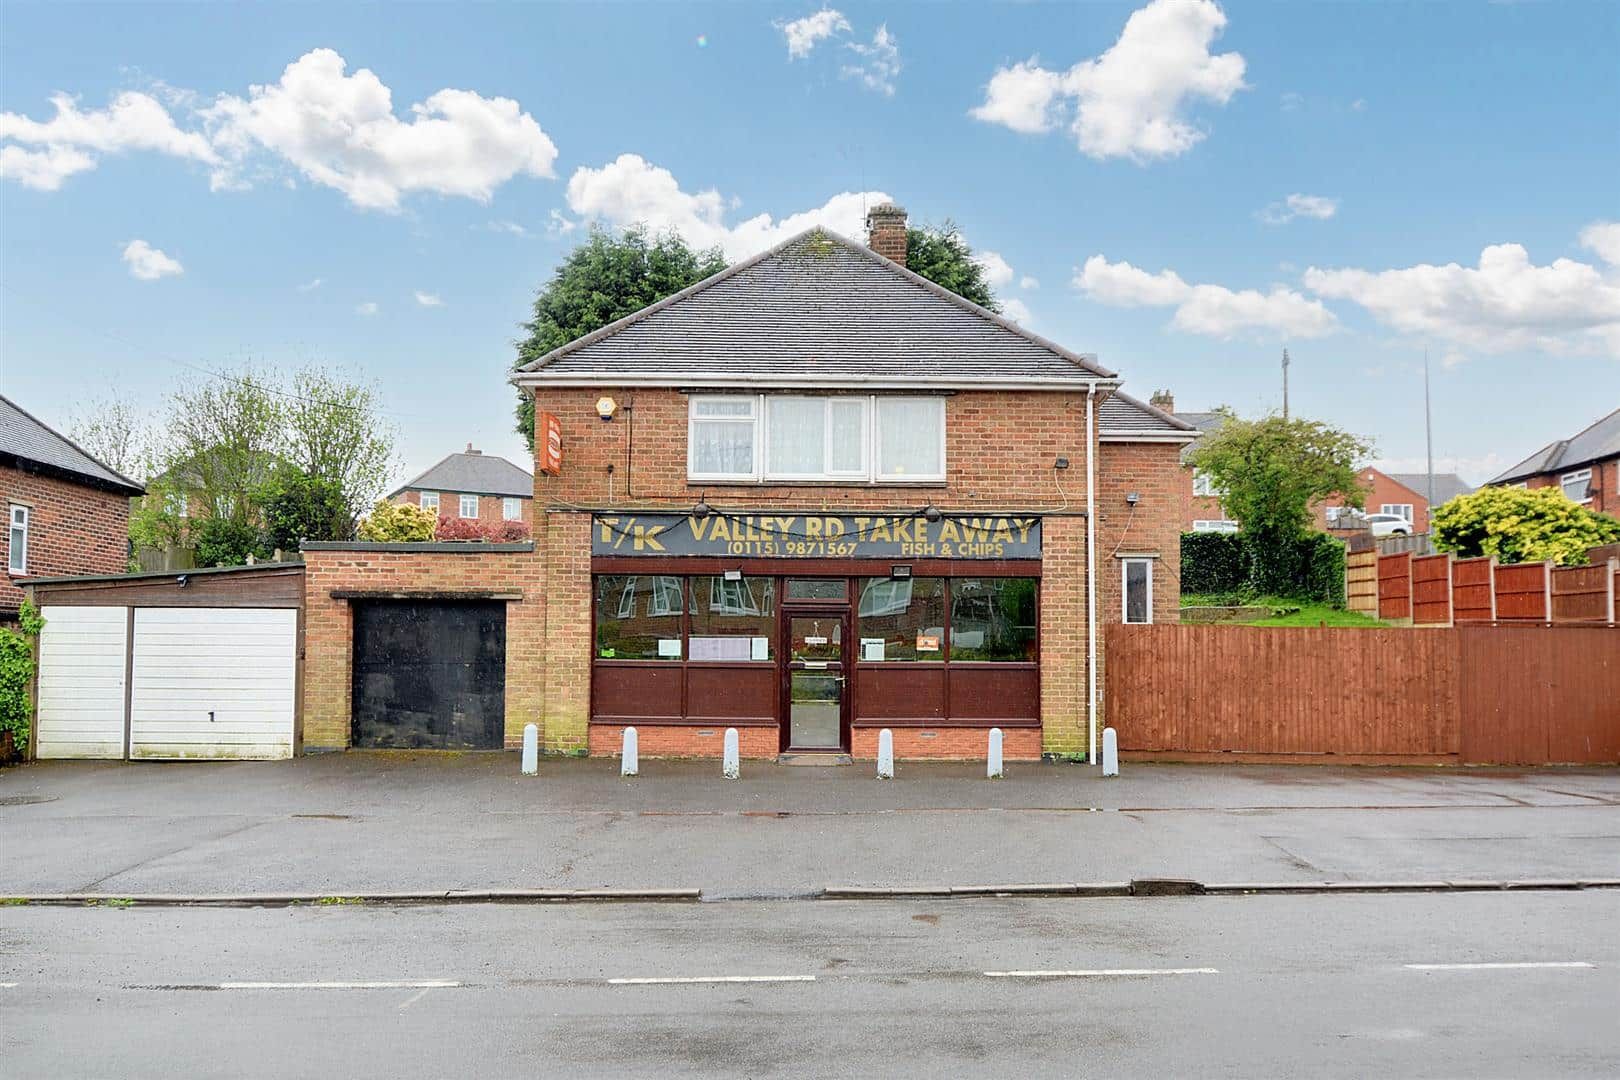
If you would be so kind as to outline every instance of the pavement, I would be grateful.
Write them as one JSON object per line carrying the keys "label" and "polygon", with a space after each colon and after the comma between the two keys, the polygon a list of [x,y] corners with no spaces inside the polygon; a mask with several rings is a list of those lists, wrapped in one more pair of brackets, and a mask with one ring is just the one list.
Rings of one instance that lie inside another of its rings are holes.
{"label": "pavement", "polygon": [[706,899],[801,897],[831,886],[896,887],[1113,881],[1169,876],[1211,882],[1348,882],[1613,878],[1620,875],[1620,769],[1495,770],[1126,764],[1124,776],[1106,781],[1086,766],[1014,764],[1005,780],[984,780],[982,766],[901,764],[895,781],[877,781],[866,765],[818,769],[745,762],[741,781],[722,780],[718,762],[645,762],[640,778],[621,779],[612,760],[546,760],[536,777],[521,776],[515,754],[348,753],[262,763],[126,763],[42,762],[0,771],[0,894],[93,892],[105,895],[298,892],[331,894],[450,889],[701,889]]}
{"label": "pavement", "polygon": [[566,1076],[570,1077],[769,1076],[1396,1076],[1547,1077],[1620,1075],[1620,891],[1164,898],[1144,900],[742,901],[689,905],[326,907],[228,909],[0,907],[0,1072],[9,1077]]}

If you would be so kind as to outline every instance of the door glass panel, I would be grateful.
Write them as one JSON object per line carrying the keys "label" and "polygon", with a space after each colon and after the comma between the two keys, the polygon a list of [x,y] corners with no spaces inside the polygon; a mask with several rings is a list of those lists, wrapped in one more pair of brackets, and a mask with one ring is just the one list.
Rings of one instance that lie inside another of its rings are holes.
{"label": "door glass panel", "polygon": [[786,586],[786,595],[789,600],[830,600],[845,601],[847,597],[847,583],[842,579],[788,579]]}
{"label": "door glass panel", "polygon": [[837,663],[842,659],[842,646],[841,637],[842,619],[837,616],[826,616],[812,617],[801,616],[790,619],[791,661],[820,664]]}
{"label": "door glass panel", "polygon": [[837,749],[841,747],[841,703],[843,680],[840,673],[793,670],[790,679],[790,742],[793,747]]}

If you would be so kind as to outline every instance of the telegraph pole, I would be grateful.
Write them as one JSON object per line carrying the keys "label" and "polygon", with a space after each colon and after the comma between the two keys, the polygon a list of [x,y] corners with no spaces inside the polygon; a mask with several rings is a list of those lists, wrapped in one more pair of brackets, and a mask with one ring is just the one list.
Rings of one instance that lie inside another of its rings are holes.
{"label": "telegraph pole", "polygon": [[1424,387],[1427,474],[1427,488],[1426,495],[1430,514],[1434,509],[1434,470],[1432,446],[1432,414],[1430,403],[1429,351],[1426,345],[1424,352]]}
{"label": "telegraph pole", "polygon": [[1283,406],[1282,411],[1284,420],[1288,419],[1289,413],[1288,384],[1288,369],[1290,365],[1290,359],[1286,346],[1282,351]]}

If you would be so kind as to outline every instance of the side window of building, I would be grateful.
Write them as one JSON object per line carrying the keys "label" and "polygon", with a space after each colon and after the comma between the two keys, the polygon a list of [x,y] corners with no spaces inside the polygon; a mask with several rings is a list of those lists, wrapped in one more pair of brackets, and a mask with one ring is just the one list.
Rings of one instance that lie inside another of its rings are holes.
{"label": "side window of building", "polygon": [[10,573],[20,575],[27,573],[29,530],[30,515],[28,506],[12,505],[9,509],[8,552],[8,569]]}
{"label": "side window of building", "polygon": [[1122,561],[1122,618],[1126,624],[1148,624],[1152,622],[1153,605],[1152,600],[1152,559],[1128,558]]}
{"label": "side window of building", "polygon": [[1563,474],[1560,479],[1560,485],[1566,497],[1577,503],[1585,503],[1591,501],[1591,468]]}
{"label": "side window of building", "polygon": [[1220,492],[1216,488],[1210,475],[1202,470],[1194,470],[1193,479],[1193,492],[1194,496],[1211,497],[1219,496]]}
{"label": "side window of building", "polygon": [[503,520],[510,521],[522,520],[521,499],[512,497],[505,497],[502,503],[502,514]]}
{"label": "side window of building", "polygon": [[440,496],[438,492],[422,492],[420,495],[420,505],[422,509],[437,513],[439,510],[440,500]]}
{"label": "side window of building", "polygon": [[1381,513],[1400,516],[1409,522],[1413,521],[1413,504],[1405,503],[1401,504],[1382,504]]}
{"label": "side window of building", "polygon": [[475,495],[464,495],[459,496],[459,516],[464,519],[476,519],[479,515],[479,497]]}

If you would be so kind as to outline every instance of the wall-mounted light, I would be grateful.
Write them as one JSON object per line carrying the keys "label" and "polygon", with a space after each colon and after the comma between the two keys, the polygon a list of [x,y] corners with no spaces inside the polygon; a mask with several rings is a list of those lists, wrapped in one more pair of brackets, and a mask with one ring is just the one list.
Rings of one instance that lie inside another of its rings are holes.
{"label": "wall-mounted light", "polygon": [[1069,458],[1060,456],[1055,459],[1053,468],[1060,470],[1067,470],[1070,466],[1070,462]]}
{"label": "wall-mounted light", "polygon": [[700,499],[694,506],[691,511],[691,516],[699,520],[706,519],[712,512],[712,507],[708,504],[704,498],[700,497]]}
{"label": "wall-mounted light", "polygon": [[743,574],[740,569],[724,570],[724,580],[730,582],[742,581]]}
{"label": "wall-mounted light", "polygon": [[891,578],[901,580],[910,579],[912,576],[912,567],[908,565],[893,565],[891,568]]}
{"label": "wall-mounted light", "polygon": [[1128,505],[1133,506],[1133,507],[1139,503],[1140,499],[1140,493],[1132,491],[1126,494],[1125,498]]}
{"label": "wall-mounted light", "polygon": [[611,421],[618,407],[617,402],[610,396],[602,396],[596,403],[597,412],[602,421],[607,422]]}
{"label": "wall-mounted light", "polygon": [[944,515],[941,511],[930,503],[926,505],[923,511],[923,516],[925,520],[931,523],[936,523],[942,520]]}

